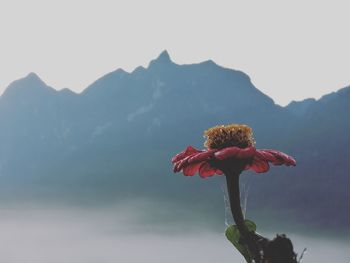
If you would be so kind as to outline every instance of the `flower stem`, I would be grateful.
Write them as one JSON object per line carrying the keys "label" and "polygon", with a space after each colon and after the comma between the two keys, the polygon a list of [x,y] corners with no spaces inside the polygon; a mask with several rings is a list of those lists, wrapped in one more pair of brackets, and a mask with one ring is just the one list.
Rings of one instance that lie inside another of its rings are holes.
{"label": "flower stem", "polygon": [[232,173],[228,175],[226,175],[226,179],[229,198],[231,211],[233,216],[233,218],[241,234],[242,234],[249,231],[248,230],[244,223],[244,218],[241,207],[240,195],[239,184],[239,173]]}
{"label": "flower stem", "polygon": [[258,247],[254,239],[254,233],[250,233],[244,222],[244,218],[241,207],[240,196],[239,183],[240,171],[230,171],[229,173],[225,173],[230,204],[231,211],[233,216],[233,218],[244,242],[247,246],[249,250],[256,262],[260,262],[259,259],[259,252]]}

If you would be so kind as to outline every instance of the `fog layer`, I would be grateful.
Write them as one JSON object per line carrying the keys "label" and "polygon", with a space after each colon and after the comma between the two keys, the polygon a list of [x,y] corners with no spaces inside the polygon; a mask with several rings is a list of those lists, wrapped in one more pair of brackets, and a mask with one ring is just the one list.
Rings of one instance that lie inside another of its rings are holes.
{"label": "fog layer", "polygon": [[[109,263],[113,262],[142,263],[148,262],[157,263],[199,262],[203,263],[222,262],[244,262],[243,258],[239,255],[225,238],[223,233],[225,226],[223,222],[222,232],[208,231],[203,228],[187,228],[171,223],[143,224],[139,213],[134,213],[128,209],[113,208],[91,209],[59,208],[55,209],[39,208],[1,208],[0,213],[0,262],[17,263]],[[296,236],[291,234],[298,253],[306,246],[308,250],[303,262],[311,263],[328,262],[345,262],[350,255],[348,248],[350,244],[348,241],[324,238],[315,238]]]}

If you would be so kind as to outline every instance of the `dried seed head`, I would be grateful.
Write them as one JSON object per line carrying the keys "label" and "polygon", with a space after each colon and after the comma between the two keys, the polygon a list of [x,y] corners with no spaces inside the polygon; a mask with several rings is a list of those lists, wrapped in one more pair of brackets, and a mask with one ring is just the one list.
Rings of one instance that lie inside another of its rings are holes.
{"label": "dried seed head", "polygon": [[221,125],[210,128],[204,132],[204,136],[206,139],[204,146],[210,149],[221,149],[227,147],[234,146],[242,148],[250,147],[255,145],[255,141],[253,137],[253,133],[251,128],[247,125],[233,124],[228,125]]}

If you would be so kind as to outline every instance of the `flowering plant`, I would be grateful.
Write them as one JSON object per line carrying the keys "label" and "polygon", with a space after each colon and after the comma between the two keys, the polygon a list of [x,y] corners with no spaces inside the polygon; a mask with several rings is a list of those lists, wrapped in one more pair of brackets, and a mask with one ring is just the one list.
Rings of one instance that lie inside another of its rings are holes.
{"label": "flowering plant", "polygon": [[279,235],[272,241],[255,233],[256,228],[255,223],[249,220],[244,220],[240,202],[239,183],[239,177],[242,171],[250,169],[258,173],[263,173],[268,171],[270,167],[269,164],[278,165],[295,166],[296,162],[294,158],[284,153],[275,150],[267,149],[256,149],[252,129],[246,125],[233,124],[225,126],[225,125],[216,126],[209,129],[204,133],[206,150],[198,150],[189,145],[186,150],[176,155],[172,159],[174,173],[182,171],[185,176],[193,176],[198,172],[203,179],[215,175],[225,175],[226,179],[231,209],[232,214],[236,225],[229,227],[226,231],[226,236],[242,254],[248,263],[254,262],[259,263],[267,262],[272,263],[289,263],[296,262],[296,254],[294,253],[292,244],[289,239],[283,235]]}

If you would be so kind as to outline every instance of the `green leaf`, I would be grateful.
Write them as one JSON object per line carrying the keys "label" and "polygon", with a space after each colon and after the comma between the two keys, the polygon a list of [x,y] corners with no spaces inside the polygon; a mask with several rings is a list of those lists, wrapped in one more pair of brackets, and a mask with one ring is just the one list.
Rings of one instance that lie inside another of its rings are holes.
{"label": "green leaf", "polygon": [[[229,226],[228,226],[225,232],[226,237],[244,257],[248,263],[250,263],[253,259],[246,245],[242,242],[240,234],[238,229],[236,225],[231,225]],[[253,221],[249,220],[245,220],[245,224],[249,231],[254,232],[256,231],[256,225]]]}
{"label": "green leaf", "polygon": [[253,221],[246,219],[244,222],[246,226],[250,232],[256,232],[257,227],[255,223]]}

